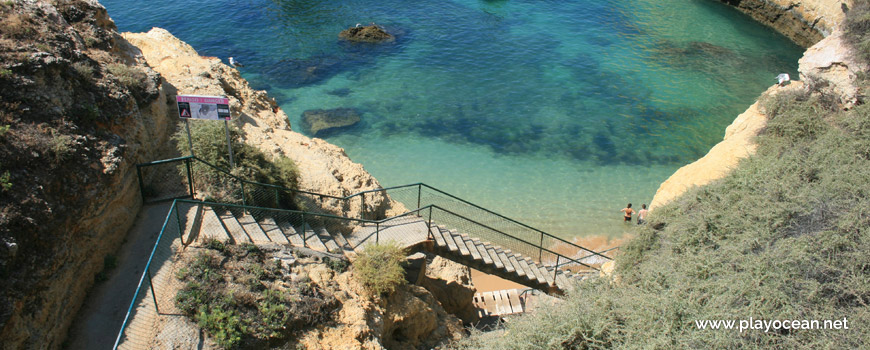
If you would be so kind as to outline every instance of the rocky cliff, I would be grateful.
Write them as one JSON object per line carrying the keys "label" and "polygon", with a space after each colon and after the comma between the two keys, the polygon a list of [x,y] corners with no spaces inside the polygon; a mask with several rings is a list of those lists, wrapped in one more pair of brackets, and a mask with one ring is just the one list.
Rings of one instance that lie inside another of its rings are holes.
{"label": "rocky cliff", "polygon": [[0,3],[0,174],[0,322],[0,349],[58,349],[96,274],[104,268],[104,259],[118,249],[141,204],[134,164],[162,157],[174,124],[167,114],[167,101],[158,74],[129,57],[131,46],[118,34],[105,9],[94,1],[29,1],[17,0]]}
{"label": "rocky cliff", "polygon": [[[845,43],[839,24],[844,18],[844,9],[848,9],[851,3],[822,1],[795,2],[775,0],[777,1],[726,1],[743,10],[774,7],[779,9],[779,15],[769,15],[781,24],[772,26],[795,40],[793,28],[809,23],[815,23],[810,28],[820,36],[818,40],[807,40],[812,46],[808,48],[799,62],[800,80],[814,86],[809,87],[800,82],[793,82],[787,87],[773,86],[767,90],[766,94],[774,94],[784,90],[808,88],[820,89],[825,93],[836,97],[847,108],[856,102],[858,92],[854,82],[858,75],[865,67],[855,56],[850,46]],[[651,209],[666,204],[694,186],[702,186],[725,176],[736,166],[739,160],[753,154],[755,150],[754,138],[766,124],[766,117],[756,101],[727,128],[723,141],[716,145],[702,158],[679,169],[659,187],[650,205]],[[753,17],[761,16],[762,12],[750,13]],[[755,3],[764,3],[764,6],[751,7]],[[769,20],[760,20],[764,23],[771,24]]]}
{"label": "rocky cliff", "polygon": [[805,47],[809,47],[828,35],[832,34],[838,23],[842,22],[845,13],[851,4],[851,0],[847,1],[813,0],[804,1],[784,0],[720,0],[749,15],[761,23],[769,26],[788,37],[796,43]]}

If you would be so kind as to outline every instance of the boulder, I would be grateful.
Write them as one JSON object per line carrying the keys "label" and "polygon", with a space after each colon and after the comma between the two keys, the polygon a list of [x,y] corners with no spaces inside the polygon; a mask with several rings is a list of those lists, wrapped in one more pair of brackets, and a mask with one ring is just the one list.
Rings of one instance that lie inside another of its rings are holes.
{"label": "boulder", "polygon": [[350,41],[357,42],[363,42],[376,43],[393,41],[395,40],[394,36],[388,33],[378,26],[374,24],[367,26],[359,26],[346,29],[339,33],[339,38]]}
{"label": "boulder", "polygon": [[361,121],[360,116],[356,110],[351,108],[338,108],[326,110],[321,109],[309,110],[304,111],[302,117],[302,124],[308,129],[311,134],[315,136],[325,131],[351,126]]}

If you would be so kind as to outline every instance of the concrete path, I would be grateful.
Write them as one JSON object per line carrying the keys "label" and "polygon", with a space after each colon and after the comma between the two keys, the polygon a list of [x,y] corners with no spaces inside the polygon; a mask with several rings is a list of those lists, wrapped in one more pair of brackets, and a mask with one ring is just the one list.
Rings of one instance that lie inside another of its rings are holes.
{"label": "concrete path", "polygon": [[117,267],[109,273],[108,280],[94,286],[71,327],[67,339],[65,348],[75,350],[96,350],[112,348],[127,312],[149,256],[168,212],[172,202],[143,206],[139,213],[133,226],[128,233],[125,242],[117,253]]}

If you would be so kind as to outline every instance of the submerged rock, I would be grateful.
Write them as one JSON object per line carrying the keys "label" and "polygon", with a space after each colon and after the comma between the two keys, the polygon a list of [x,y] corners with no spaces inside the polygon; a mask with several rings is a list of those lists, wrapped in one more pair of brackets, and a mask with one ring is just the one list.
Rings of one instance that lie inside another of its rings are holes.
{"label": "submerged rock", "polygon": [[326,110],[321,109],[309,110],[304,111],[302,117],[302,123],[314,137],[315,136],[325,131],[351,126],[357,123],[361,120],[359,114],[355,109],[349,108],[338,108]]}
{"label": "submerged rock", "polygon": [[357,42],[363,42],[376,43],[395,40],[394,36],[388,33],[378,26],[374,24],[367,26],[360,26],[349,28],[340,32],[339,34],[339,38],[346,40]]}

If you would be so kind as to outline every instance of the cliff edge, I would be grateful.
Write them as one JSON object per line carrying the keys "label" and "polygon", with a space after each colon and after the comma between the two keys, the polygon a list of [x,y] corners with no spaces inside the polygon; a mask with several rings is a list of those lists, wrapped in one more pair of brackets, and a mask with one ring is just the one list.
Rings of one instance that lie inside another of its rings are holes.
{"label": "cliff edge", "polygon": [[[799,62],[800,81],[793,81],[786,87],[772,86],[764,94],[773,94],[790,89],[806,88],[810,85],[838,98],[845,107],[853,105],[859,95],[854,83],[860,71],[866,68],[857,60],[851,47],[845,43],[839,24],[844,19],[841,2],[812,1],[798,5],[793,4],[783,7],[789,13],[804,16],[799,22],[812,21],[816,23],[815,28],[827,28],[822,32],[830,34],[807,49]],[[723,141],[714,146],[705,156],[679,169],[660,185],[650,205],[651,209],[664,205],[676,198],[690,188],[696,186],[702,186],[724,177],[744,158],[754,154],[756,147],[754,138],[766,125],[767,118],[757,101],[734,120],[727,129]]]}

